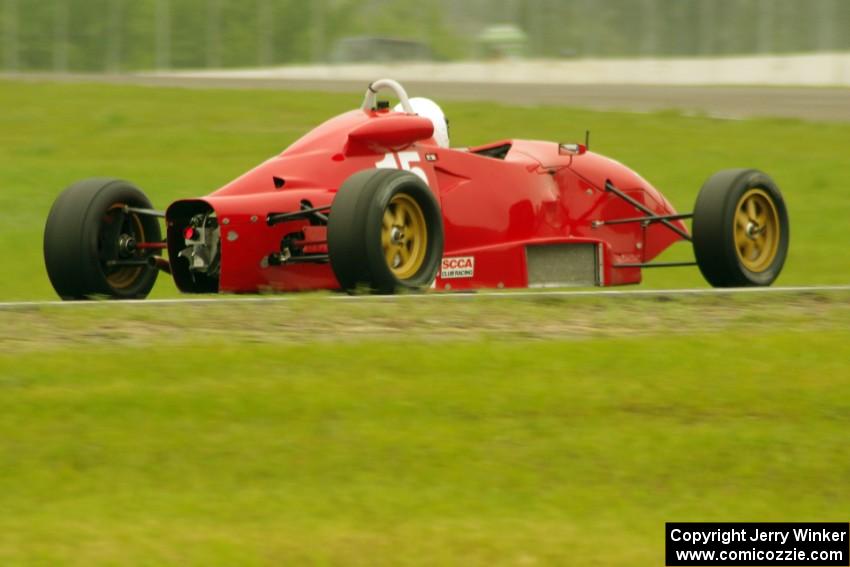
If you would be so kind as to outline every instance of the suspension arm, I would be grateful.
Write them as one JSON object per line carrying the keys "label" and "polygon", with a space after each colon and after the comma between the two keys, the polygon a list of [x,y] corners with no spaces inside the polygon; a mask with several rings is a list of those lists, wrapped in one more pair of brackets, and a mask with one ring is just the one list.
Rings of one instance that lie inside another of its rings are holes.
{"label": "suspension arm", "polygon": [[327,214],[330,210],[331,206],[322,206],[324,207],[304,208],[298,211],[286,213],[270,213],[267,217],[267,222],[268,226],[273,226],[277,224],[293,220],[307,219],[311,217],[326,225],[328,218]]}
{"label": "suspension arm", "polygon": [[[672,223],[671,220],[655,214],[651,209],[625,193],[619,189],[608,179],[605,184],[605,190],[613,193],[620,198],[635,207],[642,212],[649,216],[644,219],[650,221],[654,218],[657,219],[653,222],[661,222],[665,226],[687,241],[693,240],[688,233]],[[606,224],[612,224],[610,222]]]}

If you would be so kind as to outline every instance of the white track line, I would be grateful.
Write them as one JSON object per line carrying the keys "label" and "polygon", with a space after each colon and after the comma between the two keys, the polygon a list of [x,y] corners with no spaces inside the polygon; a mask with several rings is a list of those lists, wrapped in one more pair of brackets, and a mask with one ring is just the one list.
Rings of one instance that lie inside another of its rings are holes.
{"label": "white track line", "polygon": [[[503,291],[412,294],[386,296],[366,295],[331,295],[320,299],[331,301],[399,301],[430,299],[459,299],[492,298],[523,299],[545,297],[618,297],[622,298],[656,296],[713,296],[768,293],[773,294],[788,294],[850,291],[850,285],[825,285],[818,286],[761,287],[739,288],[608,290],[554,291],[523,291],[519,292]],[[305,299],[304,295],[295,293],[286,295],[235,296],[115,301],[38,301],[0,302],[0,310],[11,310],[23,308],[121,306],[161,305],[188,305],[258,303],[274,303]]]}

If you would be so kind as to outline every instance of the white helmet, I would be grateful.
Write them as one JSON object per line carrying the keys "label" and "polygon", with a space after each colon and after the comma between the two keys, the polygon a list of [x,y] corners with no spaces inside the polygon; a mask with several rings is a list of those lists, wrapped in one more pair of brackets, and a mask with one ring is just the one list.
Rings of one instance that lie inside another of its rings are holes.
{"label": "white helmet", "polygon": [[[434,127],[434,132],[433,136],[439,147],[447,148],[450,146],[448,127],[448,122],[442,110],[438,104],[427,98],[420,97],[410,98],[410,103],[415,113],[420,116],[429,119],[432,123]],[[398,112],[405,112],[400,102],[393,109]]]}

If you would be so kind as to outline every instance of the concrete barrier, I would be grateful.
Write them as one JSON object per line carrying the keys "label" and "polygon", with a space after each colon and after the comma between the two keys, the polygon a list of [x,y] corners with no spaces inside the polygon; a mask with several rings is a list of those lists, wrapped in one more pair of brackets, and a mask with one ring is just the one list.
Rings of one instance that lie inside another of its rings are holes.
{"label": "concrete barrier", "polygon": [[832,86],[850,86],[850,53],[823,53],[780,56],[750,56],[715,58],[623,59],[532,60],[490,62],[408,63],[290,66],[259,69],[180,71],[152,74],[156,76],[204,78],[322,80],[348,80],[367,81],[386,76],[402,81],[499,83],[576,84],[721,85]]}

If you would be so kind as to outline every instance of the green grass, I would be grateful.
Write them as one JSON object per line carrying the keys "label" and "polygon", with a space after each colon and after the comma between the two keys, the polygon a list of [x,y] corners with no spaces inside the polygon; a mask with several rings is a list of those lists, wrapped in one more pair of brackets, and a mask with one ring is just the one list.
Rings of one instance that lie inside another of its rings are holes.
{"label": "green grass", "polygon": [[842,355],[850,338],[850,293],[697,299],[647,298],[622,300],[458,298],[425,302],[338,301],[303,296],[291,301],[256,305],[149,307],[103,303],[82,309],[32,308],[0,311],[0,544],[0,565],[389,565],[661,565],[664,521],[845,521],[850,504],[850,359]]}
{"label": "green grass", "polygon": [[755,336],[742,332],[667,338],[528,343],[500,340],[435,345],[402,341],[300,346],[214,343],[144,348],[67,350],[0,357],[0,560],[3,564],[344,565],[653,565],[661,562],[665,520],[845,520],[850,504],[850,455],[846,435],[850,410],[848,362],[832,354],[846,347],[850,333],[841,330],[824,336],[773,330]]}
{"label": "green grass", "polygon": [[[257,91],[191,90],[105,85],[33,84],[0,82],[0,169],[2,173],[0,243],[5,277],[0,280],[0,299],[53,298],[54,294],[45,275],[41,257],[41,234],[49,207],[61,189],[78,179],[98,175],[123,177],[140,185],[161,208],[176,198],[206,194],[276,153],[326,118],[359,105],[361,92],[348,95]],[[606,113],[564,108],[510,107],[479,103],[446,103],[456,145],[469,145],[506,137],[569,141],[583,139],[585,128],[593,131],[593,149],[627,163],[662,190],[679,210],[690,210],[701,183],[716,170],[742,166],[761,168],[774,176],[784,191],[792,221],[792,246],[781,284],[845,283],[850,277],[850,263],[843,260],[848,243],[847,220],[850,216],[850,171],[847,167],[850,124],[812,124],[793,120],[727,121],[668,112],[653,114]],[[645,286],[705,286],[696,269],[647,271]],[[175,296],[175,288],[164,279],[153,292],[155,297]],[[688,245],[677,245],[664,259],[690,258]]]}

